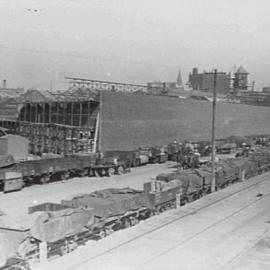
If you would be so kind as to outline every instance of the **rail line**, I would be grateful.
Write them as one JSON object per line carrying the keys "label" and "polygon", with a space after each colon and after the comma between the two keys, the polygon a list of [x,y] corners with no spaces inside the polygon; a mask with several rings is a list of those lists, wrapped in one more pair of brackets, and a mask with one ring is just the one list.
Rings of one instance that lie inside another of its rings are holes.
{"label": "rail line", "polygon": [[[221,198],[209,203],[209,204],[197,208],[179,217],[170,220],[152,229],[140,234],[109,249],[96,255],[86,259],[77,264],[65,269],[68,270],[76,269],[81,266],[106,254],[107,254],[119,248],[135,241],[152,233],[189,216],[193,215],[199,211],[203,210],[214,205],[240,194],[261,184],[264,182],[269,181],[269,179],[264,177],[270,176],[268,172],[265,174],[260,176],[264,178],[263,179],[253,184],[251,184],[243,188]],[[214,223],[188,238],[175,245],[169,249],[164,252],[160,253],[154,257],[153,257],[141,265],[141,266],[146,264],[157,258],[166,254],[176,248],[184,244],[189,241],[208,230],[230,218],[234,215],[241,212],[252,205],[264,199],[269,196],[270,196],[270,192],[264,194],[248,204],[229,215]],[[250,179],[246,181],[251,181]]]}

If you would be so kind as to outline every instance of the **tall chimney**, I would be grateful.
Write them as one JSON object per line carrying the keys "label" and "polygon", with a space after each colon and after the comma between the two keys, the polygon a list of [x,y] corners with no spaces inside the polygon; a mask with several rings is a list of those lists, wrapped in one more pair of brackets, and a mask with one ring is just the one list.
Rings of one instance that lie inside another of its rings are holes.
{"label": "tall chimney", "polygon": [[6,89],[6,79],[4,79],[3,82],[3,89]]}

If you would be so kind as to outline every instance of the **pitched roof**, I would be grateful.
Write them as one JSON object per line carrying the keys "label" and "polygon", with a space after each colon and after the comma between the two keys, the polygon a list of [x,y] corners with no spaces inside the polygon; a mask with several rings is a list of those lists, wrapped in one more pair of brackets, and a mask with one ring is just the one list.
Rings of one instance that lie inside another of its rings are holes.
{"label": "pitched roof", "polygon": [[181,71],[180,69],[177,77],[177,85],[183,87],[183,83],[182,78]]}
{"label": "pitched roof", "polygon": [[237,74],[249,74],[242,65],[237,69],[238,70],[234,73]]}

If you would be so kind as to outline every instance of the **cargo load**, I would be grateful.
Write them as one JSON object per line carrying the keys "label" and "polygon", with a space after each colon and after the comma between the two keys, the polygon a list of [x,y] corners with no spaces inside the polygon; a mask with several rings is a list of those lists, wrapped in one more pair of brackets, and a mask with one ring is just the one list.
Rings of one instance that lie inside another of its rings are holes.
{"label": "cargo load", "polygon": [[94,208],[94,216],[101,218],[106,218],[114,216],[119,216],[124,214],[130,210],[138,209],[146,205],[144,197],[142,191],[140,191],[128,188],[116,189],[110,188],[106,189],[90,193],[91,194],[84,194],[77,196],[73,197],[72,200],[63,200],[62,204],[72,207],[82,207],[88,209],[89,207]]}
{"label": "cargo load", "polygon": [[[36,239],[42,241],[49,243],[57,241],[78,233],[82,231],[84,227],[88,226],[92,226],[93,222],[94,222],[93,209],[89,208],[86,210],[84,209],[64,207],[65,206],[60,205],[62,209],[57,210],[53,209],[48,211],[40,212],[40,214],[33,224],[30,229],[30,235]],[[54,204],[50,204],[50,206],[55,206]]]}
{"label": "cargo load", "polygon": [[39,242],[48,242],[48,252],[57,252],[57,249],[61,249],[63,244],[65,244],[65,239],[70,239],[88,230],[87,228],[92,226],[94,221],[93,209],[84,209],[72,208],[59,204],[46,203],[29,208],[29,212],[31,214],[14,219],[6,215],[0,216],[0,267],[4,266],[7,262],[7,260],[17,256],[22,259],[27,259],[38,255]]}

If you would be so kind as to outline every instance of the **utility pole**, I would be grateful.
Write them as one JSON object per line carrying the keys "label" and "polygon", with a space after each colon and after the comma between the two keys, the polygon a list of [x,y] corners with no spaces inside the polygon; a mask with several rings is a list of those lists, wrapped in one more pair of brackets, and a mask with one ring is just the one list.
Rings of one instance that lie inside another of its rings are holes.
{"label": "utility pole", "polygon": [[211,192],[215,192],[216,191],[216,187],[215,170],[215,153],[216,149],[215,144],[215,126],[216,108],[216,100],[217,82],[217,77],[218,73],[216,68],[214,71],[214,78],[213,93],[212,112],[212,137],[211,141],[212,147],[212,159],[211,157],[212,165],[212,175],[211,188]]}

